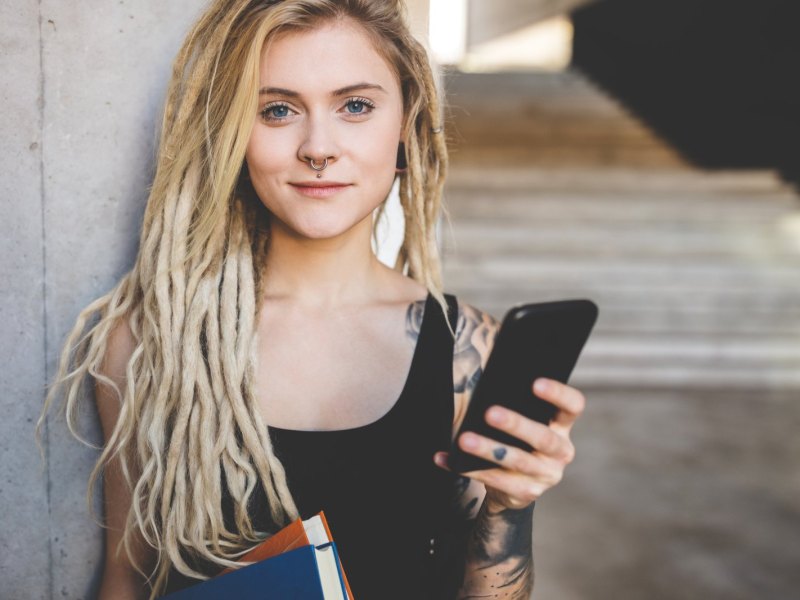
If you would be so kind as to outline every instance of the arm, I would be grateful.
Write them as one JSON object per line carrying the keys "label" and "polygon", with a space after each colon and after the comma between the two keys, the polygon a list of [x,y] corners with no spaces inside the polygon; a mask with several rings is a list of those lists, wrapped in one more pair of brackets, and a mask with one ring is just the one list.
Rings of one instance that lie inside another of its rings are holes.
{"label": "arm", "polygon": [[[482,481],[461,475],[457,483],[456,505],[458,513],[470,522],[466,545],[464,578],[458,598],[470,598],[476,595],[495,594],[502,590],[506,598],[529,598],[533,584],[532,531],[532,507],[519,511],[499,509],[490,510],[486,498],[486,486]],[[500,325],[493,317],[466,304],[460,304],[459,315],[454,352],[454,377],[457,409],[453,432],[454,436],[463,422],[472,392],[484,369]]]}
{"label": "arm", "polygon": [[[116,550],[121,540],[131,500],[130,492],[120,469],[118,459],[114,459],[105,469],[103,479],[104,504],[106,523],[104,570],[98,600],[144,600],[150,595],[142,576],[133,567],[123,547],[118,556]],[[126,321],[121,320],[111,333],[108,342],[108,347],[100,373],[112,379],[120,390],[124,390],[126,365],[135,347],[135,341]],[[120,412],[120,402],[115,391],[108,385],[98,380],[95,386],[97,407],[106,444],[109,440]],[[152,558],[145,549],[146,545],[137,539],[139,565],[152,565]]]}
{"label": "arm", "polygon": [[[492,596],[501,593],[503,598],[528,599],[533,589],[534,573],[532,545],[532,523],[533,503],[542,493],[560,481],[565,466],[573,459],[574,449],[569,440],[569,429],[582,410],[583,396],[576,390],[554,381],[547,391],[537,385],[545,380],[537,380],[536,395],[557,405],[560,410],[550,427],[539,424],[511,411],[503,410],[504,422],[489,420],[492,425],[526,441],[538,449],[529,454],[476,435],[462,435],[458,442],[461,448],[498,464],[498,468],[467,473],[459,479],[458,510],[466,519],[472,519],[466,545],[464,577],[458,597],[463,599]],[[491,317],[467,305],[462,305],[460,313],[454,358],[457,409],[454,427],[454,436],[463,420],[472,391],[484,368],[500,324]],[[446,453],[436,453],[435,462],[446,469]],[[469,448],[466,441],[471,437],[478,443]]]}

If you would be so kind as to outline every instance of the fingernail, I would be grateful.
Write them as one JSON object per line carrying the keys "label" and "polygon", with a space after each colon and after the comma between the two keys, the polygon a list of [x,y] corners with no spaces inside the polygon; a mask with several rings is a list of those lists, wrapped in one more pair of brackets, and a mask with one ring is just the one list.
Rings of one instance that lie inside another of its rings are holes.
{"label": "fingernail", "polygon": [[477,437],[471,434],[464,434],[461,439],[462,439],[462,444],[464,448],[471,449],[476,449],[479,444]]}
{"label": "fingernail", "polygon": [[537,393],[546,393],[549,389],[551,387],[549,381],[545,379],[539,379],[534,383],[534,388]]}
{"label": "fingernail", "polygon": [[505,413],[502,409],[497,407],[493,407],[488,411],[487,416],[490,421],[495,424],[501,424],[505,422],[506,417]]}

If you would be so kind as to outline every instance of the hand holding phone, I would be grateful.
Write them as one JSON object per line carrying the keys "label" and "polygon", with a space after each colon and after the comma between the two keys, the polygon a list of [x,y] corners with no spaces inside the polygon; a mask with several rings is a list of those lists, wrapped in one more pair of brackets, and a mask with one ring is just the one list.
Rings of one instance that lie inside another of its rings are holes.
{"label": "hand holding phone", "polygon": [[519,305],[510,309],[504,318],[485,368],[473,392],[467,413],[449,451],[448,468],[459,473],[497,467],[496,464],[460,450],[457,439],[468,430],[529,452],[534,449],[523,441],[491,426],[485,421],[485,412],[492,405],[501,405],[543,424],[548,424],[555,415],[557,407],[533,394],[532,385],[538,377],[546,377],[566,384],[596,321],[598,308],[592,301],[581,299]]}

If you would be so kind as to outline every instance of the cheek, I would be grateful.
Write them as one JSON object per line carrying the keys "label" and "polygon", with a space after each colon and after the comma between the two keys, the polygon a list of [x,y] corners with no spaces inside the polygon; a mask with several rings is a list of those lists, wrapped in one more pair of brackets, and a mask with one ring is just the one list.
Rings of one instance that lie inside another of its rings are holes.
{"label": "cheek", "polygon": [[264,135],[265,131],[261,130],[252,134],[248,144],[245,156],[252,179],[262,178],[267,175],[279,172],[285,169],[292,159],[291,153],[286,152],[286,142],[271,136]]}
{"label": "cheek", "polygon": [[394,127],[388,127],[383,131],[371,131],[354,142],[353,151],[357,153],[364,164],[374,169],[387,170],[393,174],[396,163],[399,142],[400,130]]}

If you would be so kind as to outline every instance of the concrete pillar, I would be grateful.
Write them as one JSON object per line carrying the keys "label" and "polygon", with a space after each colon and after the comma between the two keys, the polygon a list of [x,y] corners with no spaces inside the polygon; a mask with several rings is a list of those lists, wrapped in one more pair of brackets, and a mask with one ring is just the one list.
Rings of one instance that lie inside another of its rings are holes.
{"label": "concrete pillar", "polygon": [[[0,312],[3,418],[0,422],[3,460],[0,472],[0,567],[3,598],[94,598],[102,555],[102,532],[88,515],[84,488],[97,451],[79,445],[68,433],[61,418],[51,417],[44,439],[48,462],[40,462],[34,443],[33,428],[65,336],[81,308],[110,288],[132,264],[148,185],[152,175],[156,125],[173,58],[188,27],[206,2],[202,0],[136,1],[63,3],[56,0],[14,0],[0,4],[0,79],[5,117],[0,123],[3,145],[0,155],[0,200],[3,206],[1,245],[4,299]],[[81,417],[83,432],[92,442],[100,442],[99,428],[90,401]]]}
{"label": "concrete pillar", "polygon": [[[33,429],[66,334],[82,308],[112,287],[133,264],[147,191],[151,180],[158,121],[173,59],[189,26],[208,2],[204,0],[135,0],[64,2],[56,0],[10,0],[0,4],[0,88],[5,118],[0,121],[0,199],[3,211],[0,221],[0,250],[4,300],[0,305],[0,397],[4,418],[0,420],[2,459],[0,463],[0,597],[18,599],[95,598],[103,552],[103,536],[86,509],[85,488],[98,451],[79,445],[67,431],[62,418],[51,415],[44,436],[47,461],[40,461],[34,442]],[[80,431],[97,445],[102,440],[91,399],[86,397]],[[426,32],[427,0],[409,2],[416,31]]]}
{"label": "concrete pillar", "polygon": [[[187,29],[204,2],[196,0],[169,1],[64,3],[57,0],[42,0],[41,8],[44,79],[44,160],[46,178],[43,193],[45,220],[46,301],[48,358],[54,360],[78,311],[90,301],[105,292],[132,266],[148,187],[152,178],[155,135],[171,62]],[[102,533],[87,514],[83,491],[97,452],[78,445],[60,422],[50,426],[49,445],[50,524],[52,540],[51,563],[53,595],[67,593],[69,597],[91,597],[102,565]],[[101,439],[93,410],[86,410],[82,420],[87,435],[99,444]],[[54,373],[54,362],[47,364],[48,380]]]}
{"label": "concrete pillar", "polygon": [[0,122],[0,137],[3,141],[0,159],[0,198],[3,217],[0,221],[0,247],[3,299],[0,304],[0,401],[3,417],[0,421],[0,571],[3,597],[41,599],[50,598],[49,545],[47,478],[33,442],[33,425],[41,405],[45,372],[44,268],[42,228],[43,206],[41,199],[42,177],[42,111],[38,8],[36,2],[19,3],[15,6],[0,2],[0,92],[4,115]]}

